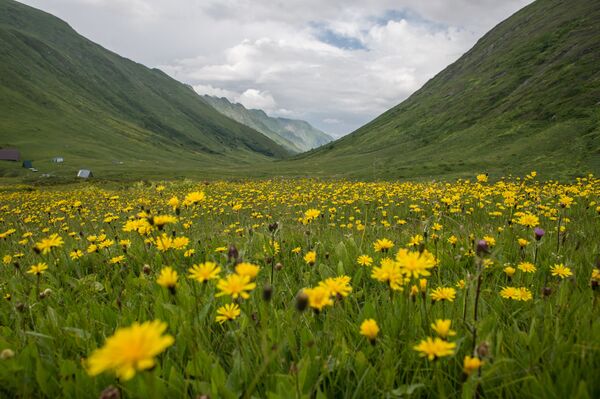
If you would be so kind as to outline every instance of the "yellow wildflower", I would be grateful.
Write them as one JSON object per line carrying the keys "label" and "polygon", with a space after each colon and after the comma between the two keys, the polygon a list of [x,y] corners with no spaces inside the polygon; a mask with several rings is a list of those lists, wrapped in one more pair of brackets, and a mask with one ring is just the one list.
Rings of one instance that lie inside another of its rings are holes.
{"label": "yellow wildflower", "polygon": [[106,371],[114,371],[117,377],[125,381],[131,379],[136,372],[154,367],[156,362],[155,357],[174,343],[174,338],[169,335],[162,335],[167,327],[166,323],[157,320],[152,322],[134,323],[129,327],[118,329],[115,334],[107,339],[104,346],[94,351],[87,361],[87,371],[92,377]]}

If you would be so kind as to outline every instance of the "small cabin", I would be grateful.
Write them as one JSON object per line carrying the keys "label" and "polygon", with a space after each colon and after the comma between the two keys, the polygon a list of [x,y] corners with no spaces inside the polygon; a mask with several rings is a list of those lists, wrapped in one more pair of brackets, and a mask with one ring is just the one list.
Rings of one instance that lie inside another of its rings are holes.
{"label": "small cabin", "polygon": [[64,158],[62,157],[54,157],[52,160],[53,163],[62,163],[64,162]]}
{"label": "small cabin", "polygon": [[79,178],[87,179],[93,177],[93,174],[91,170],[86,169],[82,169],[78,171],[77,176]]}
{"label": "small cabin", "polygon": [[0,160],[13,161],[19,161],[20,159],[20,153],[17,149],[13,148],[0,148]]}

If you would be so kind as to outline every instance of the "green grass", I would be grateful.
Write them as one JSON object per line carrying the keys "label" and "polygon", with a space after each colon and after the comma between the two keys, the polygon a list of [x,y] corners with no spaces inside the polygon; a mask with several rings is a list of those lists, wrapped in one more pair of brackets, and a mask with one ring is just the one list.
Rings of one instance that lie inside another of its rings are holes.
{"label": "green grass", "polygon": [[[17,231],[0,240],[0,254],[13,256],[0,269],[0,292],[12,296],[0,304],[0,350],[11,349],[15,356],[0,360],[0,397],[60,397],[97,398],[107,386],[115,386],[123,397],[266,397],[270,398],[457,397],[516,398],[596,398],[600,393],[600,323],[598,317],[600,291],[590,288],[590,278],[600,252],[596,238],[600,233],[598,180],[590,179],[564,184],[509,180],[495,184],[457,183],[353,183],[341,180],[280,180],[211,182],[207,185],[184,181],[163,183],[165,191],[158,191],[159,182],[103,185],[85,184],[62,187],[1,186],[0,204],[1,234],[12,228]],[[93,378],[86,373],[84,360],[119,328],[155,318],[165,321],[176,342],[158,357],[155,369],[139,372],[131,381],[119,381],[109,372]],[[417,233],[427,237],[423,246],[440,260],[428,279],[426,295],[409,296],[411,281],[404,290],[391,293],[387,285],[371,278],[371,270],[387,255],[373,251],[373,241],[385,237],[395,242],[391,257]],[[188,266],[211,259],[221,264],[224,274],[231,272],[234,264],[215,248],[235,244],[242,259],[261,266],[256,288],[248,299],[240,301],[242,315],[220,326],[214,321],[218,307],[230,301],[228,297],[218,297],[215,281],[202,285],[186,278]],[[143,209],[154,214],[175,214],[180,220],[165,227],[165,234],[188,237],[195,254],[186,258],[181,250],[160,251],[136,232],[124,232],[121,227]],[[295,309],[297,291],[341,274],[351,277],[352,293],[319,313]],[[419,357],[413,346],[426,337],[435,335],[429,325],[438,318],[452,319],[457,354],[432,361]],[[493,265],[483,270],[476,323],[474,317],[478,261],[472,239],[491,236],[496,242],[488,256]],[[465,378],[462,372],[462,358],[484,342],[488,347],[481,373]],[[71,261],[69,252],[89,247],[88,236],[103,234],[117,242],[105,249]],[[160,270],[169,264],[181,274],[175,296],[155,282]],[[202,189],[208,198],[197,206],[173,210],[166,201]],[[438,286],[454,287],[462,278],[467,288],[457,290],[455,302],[432,303],[429,293]],[[537,243],[531,229],[516,223],[519,211],[536,214],[547,234]],[[64,245],[45,255],[32,252],[33,244],[55,232],[65,239]],[[506,285],[530,288],[534,299],[524,302],[500,298],[499,290]],[[368,317],[377,320],[381,330],[374,346],[359,334],[360,323]],[[528,275],[518,270],[510,281],[502,270],[507,263],[515,266],[523,260],[536,263],[537,271]],[[39,292],[50,289],[52,294],[39,298],[36,278],[26,272],[32,264],[45,261],[50,267],[40,278]],[[572,269],[573,276],[563,280],[550,274],[550,266],[561,262]],[[321,216],[307,225],[298,220],[309,207],[321,210]],[[365,253],[376,259],[372,268],[357,265],[356,258]],[[301,257],[310,250],[318,252],[315,266],[307,265]],[[272,301],[262,300],[262,287],[273,284]],[[503,205],[506,191],[515,193],[516,207]],[[559,206],[564,194],[575,200],[569,208]],[[125,255],[123,265],[109,265],[110,258]],[[273,238],[280,246],[280,252],[274,255],[269,242]],[[531,241],[523,251],[518,248],[518,237]],[[117,244],[120,239],[132,240],[126,251]],[[459,239],[455,248],[446,241],[453,234]],[[558,216],[565,231],[557,237]],[[268,226],[275,221],[279,227],[273,233]],[[541,293],[544,286],[552,290],[546,297]],[[238,212],[231,208],[237,203],[244,205]],[[440,231],[433,230],[434,222],[443,225]],[[301,247],[301,254],[291,253],[294,247]],[[283,268],[272,270],[274,263],[281,263]],[[20,243],[25,232],[33,234]],[[111,214],[116,220],[104,221]]]}

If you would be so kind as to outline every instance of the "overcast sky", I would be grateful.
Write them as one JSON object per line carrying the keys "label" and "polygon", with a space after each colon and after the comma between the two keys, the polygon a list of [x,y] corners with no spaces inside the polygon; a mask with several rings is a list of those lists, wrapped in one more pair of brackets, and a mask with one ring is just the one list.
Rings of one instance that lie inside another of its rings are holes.
{"label": "overcast sky", "polygon": [[79,33],[113,51],[150,67],[158,67],[178,80],[192,85],[198,93],[224,96],[249,108],[261,108],[271,115],[305,119],[318,128],[337,136],[349,133],[406,98],[442,69],[457,59],[491,28],[527,4],[532,0],[211,0],[23,0],[23,2],[51,13],[65,20]]}

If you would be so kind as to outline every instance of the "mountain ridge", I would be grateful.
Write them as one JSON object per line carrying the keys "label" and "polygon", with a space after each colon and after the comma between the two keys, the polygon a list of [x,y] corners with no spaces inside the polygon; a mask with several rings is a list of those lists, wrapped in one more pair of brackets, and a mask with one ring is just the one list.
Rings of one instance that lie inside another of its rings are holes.
{"label": "mountain ridge", "polygon": [[217,110],[225,115],[257,130],[292,152],[298,153],[310,150],[326,144],[333,140],[331,136],[315,128],[306,121],[288,118],[278,117],[271,117],[264,110],[256,109],[249,109],[239,103],[230,102],[227,98],[207,95],[201,97]]}

